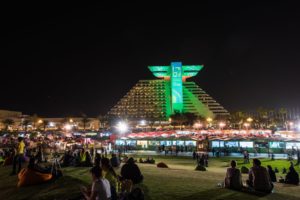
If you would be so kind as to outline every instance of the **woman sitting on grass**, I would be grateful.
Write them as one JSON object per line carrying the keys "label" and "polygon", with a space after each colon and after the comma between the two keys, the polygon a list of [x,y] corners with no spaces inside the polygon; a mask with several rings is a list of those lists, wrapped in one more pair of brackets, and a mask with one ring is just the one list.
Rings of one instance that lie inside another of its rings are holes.
{"label": "woman sitting on grass", "polygon": [[267,167],[268,168],[268,172],[270,176],[272,182],[277,182],[277,180],[275,172],[269,164]]}
{"label": "woman sitting on grass", "polygon": [[241,174],[240,170],[236,168],[236,164],[237,165],[235,160],[232,160],[231,163],[231,167],[227,169],[227,171],[225,179],[225,188],[237,190],[241,190],[242,189],[242,185]]}
{"label": "woman sitting on grass", "polygon": [[107,158],[102,158],[101,163],[101,164],[103,171],[103,177],[107,179],[108,180],[110,184],[111,194],[111,200],[117,200],[117,190],[118,178],[116,173],[111,165],[110,160]]}
{"label": "woman sitting on grass", "polygon": [[134,185],[142,182],[143,180],[143,176],[139,168],[135,163],[133,158],[132,157],[128,159],[127,163],[122,166],[121,171],[121,175],[120,180],[123,180],[128,179],[132,181]]}
{"label": "woman sitting on grass", "polygon": [[102,169],[98,166],[94,166],[90,171],[92,175],[92,182],[93,180],[92,186],[90,192],[86,187],[82,187],[81,190],[86,200],[108,200],[111,198],[110,185],[107,179],[103,178],[102,177]]}
{"label": "woman sitting on grass", "polygon": [[291,184],[298,185],[299,183],[299,175],[295,170],[293,166],[292,165],[289,169],[289,171],[286,176],[285,181],[286,184]]}

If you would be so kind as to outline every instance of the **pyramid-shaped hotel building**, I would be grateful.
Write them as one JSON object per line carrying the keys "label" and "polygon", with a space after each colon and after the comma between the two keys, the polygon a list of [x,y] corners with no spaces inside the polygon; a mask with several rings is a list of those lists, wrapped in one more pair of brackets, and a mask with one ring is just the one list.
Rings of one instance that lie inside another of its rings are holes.
{"label": "pyramid-shaped hotel building", "polygon": [[180,62],[172,62],[170,66],[148,66],[153,75],[160,79],[150,80],[140,80],[116,105],[108,112],[108,116],[113,117],[124,118],[132,120],[139,120],[143,119],[154,120],[168,120],[169,117],[176,112],[182,112],[184,113],[189,112],[205,118],[213,118],[218,116],[225,117],[229,115],[228,111],[218,103],[195,83],[191,81],[187,81],[188,78],[196,76],[203,67],[202,65],[184,65]]}

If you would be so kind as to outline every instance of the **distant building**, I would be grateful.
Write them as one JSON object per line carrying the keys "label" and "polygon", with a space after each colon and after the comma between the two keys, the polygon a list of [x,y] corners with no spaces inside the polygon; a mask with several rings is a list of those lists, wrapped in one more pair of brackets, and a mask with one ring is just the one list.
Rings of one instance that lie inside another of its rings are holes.
{"label": "distant building", "polygon": [[81,130],[85,130],[83,129],[90,130],[99,130],[100,127],[100,123],[98,119],[96,118],[87,118],[87,121],[84,126],[84,124],[83,121],[81,117],[76,117],[72,118],[40,118],[40,124],[39,122],[37,126],[39,129],[43,129],[43,121],[47,121],[48,122],[46,128],[48,130],[54,130],[58,129],[65,130],[67,127],[67,130],[70,126],[72,129]]}
{"label": "distant building", "polygon": [[9,125],[7,128],[10,130],[15,130],[19,128],[19,126],[21,123],[23,115],[22,112],[16,111],[4,110],[0,110],[0,130],[6,129],[6,127],[7,125],[3,122],[8,119],[13,121],[13,124]]}
{"label": "distant building", "polygon": [[[23,115],[22,112],[5,110],[0,110],[0,130],[5,130],[6,128],[11,131],[14,130],[20,131],[24,131],[25,129],[29,131],[34,130],[44,130],[44,128],[47,130],[64,130],[71,127],[72,130],[99,130],[100,126],[100,121],[96,118],[87,118],[86,123],[84,124],[82,119],[84,118],[80,117],[68,118],[49,118],[39,117],[35,119],[31,116],[27,115]],[[9,125],[5,124],[5,120],[9,120],[7,119],[12,120],[13,123]],[[29,120],[29,122],[26,129],[24,124],[24,120]]]}
{"label": "distant building", "polygon": [[4,110],[0,110],[0,119],[11,118],[21,118],[22,116],[22,112],[16,111]]}

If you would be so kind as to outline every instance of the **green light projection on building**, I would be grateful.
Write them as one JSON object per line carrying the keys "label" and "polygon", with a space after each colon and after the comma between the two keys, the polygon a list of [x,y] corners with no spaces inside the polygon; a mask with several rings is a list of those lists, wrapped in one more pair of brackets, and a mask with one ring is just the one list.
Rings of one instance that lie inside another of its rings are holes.
{"label": "green light projection on building", "polygon": [[183,66],[181,62],[172,62],[170,66],[149,66],[150,71],[152,72],[154,76],[159,78],[163,78],[166,80],[170,80],[170,87],[168,92],[170,92],[170,98],[167,99],[171,102],[166,102],[168,108],[170,104],[171,109],[171,113],[166,113],[169,115],[172,113],[177,112],[183,112],[184,107],[183,100],[183,83],[186,79],[197,75],[199,71],[203,68],[203,65],[184,65]]}
{"label": "green light projection on building", "polygon": [[171,65],[171,89],[172,99],[172,112],[182,112],[183,110],[183,97],[182,78],[182,66],[181,62],[172,62]]}

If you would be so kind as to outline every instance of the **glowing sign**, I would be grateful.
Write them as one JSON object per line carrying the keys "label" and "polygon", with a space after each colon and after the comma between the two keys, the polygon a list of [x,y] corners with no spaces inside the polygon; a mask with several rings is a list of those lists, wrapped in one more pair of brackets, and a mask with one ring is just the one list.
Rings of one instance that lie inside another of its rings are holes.
{"label": "glowing sign", "polygon": [[171,65],[172,74],[171,77],[171,86],[172,104],[172,108],[173,114],[175,111],[182,112],[183,106],[183,98],[182,79],[182,66],[181,62],[172,62]]}

